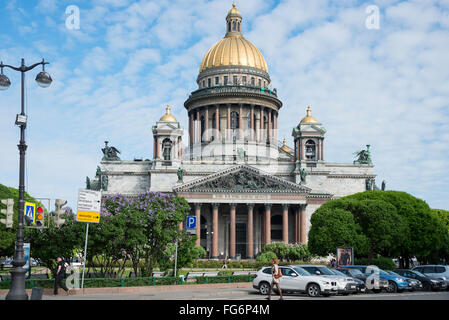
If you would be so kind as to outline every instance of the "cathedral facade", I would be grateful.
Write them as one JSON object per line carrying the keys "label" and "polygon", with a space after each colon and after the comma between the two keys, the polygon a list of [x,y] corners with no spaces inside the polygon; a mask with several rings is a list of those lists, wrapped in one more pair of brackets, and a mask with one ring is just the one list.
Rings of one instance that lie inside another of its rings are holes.
{"label": "cathedral facade", "polygon": [[165,113],[153,127],[153,160],[126,161],[105,156],[100,164],[100,175],[107,178],[107,191],[103,191],[104,196],[119,193],[131,196],[147,191],[171,193],[184,197],[191,204],[191,215],[197,216],[197,245],[205,247],[209,258],[253,259],[260,253],[263,246],[275,241],[290,243],[306,243],[312,213],[326,201],[372,188],[374,179],[374,167],[370,162],[354,163],[330,163],[325,161],[325,129],[319,121],[313,117],[310,107],[305,111],[305,116],[292,131],[292,147],[288,146],[286,140],[278,142],[278,116],[283,105],[275,89],[270,89],[270,78],[266,61],[258,49],[242,35],[242,16],[234,4],[226,18],[226,33],[223,39],[213,45],[203,58],[197,79],[198,89],[190,94],[184,104],[189,121],[188,131],[181,127],[168,106]]}

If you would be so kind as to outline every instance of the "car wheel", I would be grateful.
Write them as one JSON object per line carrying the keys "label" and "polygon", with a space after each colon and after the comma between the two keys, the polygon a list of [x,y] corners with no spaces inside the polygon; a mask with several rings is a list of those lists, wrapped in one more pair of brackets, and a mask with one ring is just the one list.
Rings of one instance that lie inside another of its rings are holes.
{"label": "car wheel", "polygon": [[316,284],[313,283],[308,285],[306,290],[309,297],[318,297],[320,294],[320,287]]}
{"label": "car wheel", "polygon": [[260,282],[259,288],[259,292],[263,295],[268,295],[268,294],[270,290],[270,284],[266,282],[262,282],[261,284]]}
{"label": "car wheel", "polygon": [[397,291],[397,284],[393,281],[389,281],[389,284],[387,288],[386,289],[387,292],[390,293],[396,293]]}
{"label": "car wheel", "polygon": [[432,290],[431,286],[432,285],[428,283],[424,283],[423,286],[423,291],[430,291]]}

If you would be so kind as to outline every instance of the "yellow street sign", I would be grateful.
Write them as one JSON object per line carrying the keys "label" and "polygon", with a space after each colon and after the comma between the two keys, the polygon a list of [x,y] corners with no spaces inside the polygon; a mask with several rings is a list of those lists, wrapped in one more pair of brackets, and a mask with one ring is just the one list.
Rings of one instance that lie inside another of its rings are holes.
{"label": "yellow street sign", "polygon": [[30,224],[34,225],[35,224],[36,206],[34,203],[26,202],[25,203],[25,216],[29,218]]}
{"label": "yellow street sign", "polygon": [[100,213],[96,212],[80,211],[77,212],[76,220],[79,222],[86,222],[99,223],[100,217]]}

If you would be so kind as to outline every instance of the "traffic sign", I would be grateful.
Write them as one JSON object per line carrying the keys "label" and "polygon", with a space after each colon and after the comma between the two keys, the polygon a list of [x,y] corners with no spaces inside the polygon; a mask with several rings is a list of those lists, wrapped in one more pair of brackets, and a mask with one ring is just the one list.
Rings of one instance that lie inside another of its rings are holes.
{"label": "traffic sign", "polygon": [[187,216],[187,221],[186,225],[187,229],[195,229],[196,227],[196,216]]}
{"label": "traffic sign", "polygon": [[101,207],[101,191],[96,191],[84,189],[80,189],[78,194],[78,198],[77,215],[76,220],[79,222],[88,222],[99,223]]}
{"label": "traffic sign", "polygon": [[29,221],[31,225],[35,224],[35,216],[36,210],[35,205],[34,203],[26,202],[25,203],[25,216],[28,217]]}

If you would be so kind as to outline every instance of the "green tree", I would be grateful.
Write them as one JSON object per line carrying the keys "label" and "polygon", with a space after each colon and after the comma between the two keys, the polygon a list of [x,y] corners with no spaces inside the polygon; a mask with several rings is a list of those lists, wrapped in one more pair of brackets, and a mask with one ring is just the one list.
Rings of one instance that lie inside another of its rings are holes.
{"label": "green tree", "polygon": [[67,261],[74,256],[76,252],[81,250],[85,233],[85,224],[75,221],[75,217],[73,214],[69,213],[63,216],[65,223],[60,228],[56,228],[50,218],[51,213],[46,215],[46,219],[50,219],[48,228],[37,229],[33,228],[26,229],[25,234],[31,245],[31,256],[37,257],[42,261],[43,265],[52,270],[56,267],[56,258],[60,256]]}
{"label": "green tree", "polygon": [[[178,242],[177,267],[176,274],[178,274],[178,270],[188,265],[196,259],[200,259],[206,257],[206,252],[204,248],[200,246],[196,246],[196,235],[192,236],[183,231],[181,237]],[[159,265],[161,270],[165,270],[174,269],[174,262],[176,251],[176,247],[175,243],[170,243],[167,247],[165,251],[164,255],[159,261]]]}
{"label": "green tree", "polygon": [[[0,224],[0,256],[13,256],[15,249],[15,242],[17,238],[17,225],[18,217],[17,219],[18,206],[19,192],[17,189],[0,184],[0,200],[11,198],[14,200],[13,219],[13,228],[11,229],[6,228],[5,224]],[[27,193],[25,193],[25,201],[40,204],[37,200],[32,197]],[[7,207],[2,203],[0,201],[0,209],[4,209]],[[2,218],[6,218],[1,214]],[[33,257],[37,257],[36,255],[32,255]]]}
{"label": "green tree", "polygon": [[136,275],[147,276],[151,276],[154,267],[157,262],[164,259],[164,255],[168,245],[178,238],[182,237],[182,233],[179,228],[180,222],[184,221],[187,215],[190,211],[190,207],[185,199],[162,193],[145,192],[134,199],[119,194],[107,197],[103,207],[103,211],[102,215],[106,217],[113,216],[112,220],[122,219],[123,235],[122,252],[128,256],[132,262],[134,271]]}
{"label": "green tree", "polygon": [[353,247],[356,255],[367,256],[369,249],[369,242],[366,236],[362,233],[362,229],[360,225],[356,223],[354,215],[349,210],[340,208],[345,207],[344,200],[337,199],[327,202],[314,212],[311,218],[311,228],[308,235],[309,239],[308,246],[311,253],[321,256],[325,256],[331,253],[335,253],[337,247]]}
{"label": "green tree", "polygon": [[420,260],[424,262],[431,262],[433,258],[440,252],[445,245],[445,231],[443,226],[434,215],[431,214],[431,210],[426,202],[405,192],[393,191],[367,191],[345,197],[340,199],[367,200],[372,200],[388,202],[396,208],[398,214],[403,217],[408,227],[408,232],[399,245],[401,267],[409,267],[410,258],[415,256]]}

